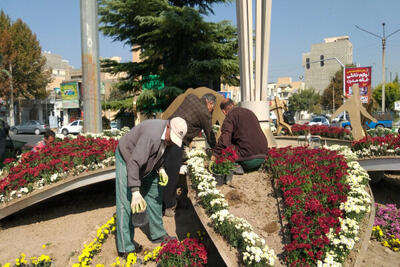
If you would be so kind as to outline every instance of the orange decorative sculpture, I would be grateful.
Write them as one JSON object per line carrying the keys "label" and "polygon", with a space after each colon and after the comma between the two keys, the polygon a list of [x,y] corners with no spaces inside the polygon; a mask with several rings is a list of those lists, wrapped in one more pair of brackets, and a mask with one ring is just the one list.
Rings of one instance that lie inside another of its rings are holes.
{"label": "orange decorative sculpture", "polygon": [[353,84],[353,95],[340,107],[336,111],[331,118],[335,118],[341,113],[345,111],[349,113],[349,117],[352,129],[352,133],[354,140],[358,140],[362,139],[365,135],[362,125],[361,116],[362,115],[368,119],[372,120],[374,123],[378,121],[373,117],[368,112],[362,104],[360,98],[360,92],[358,84]]}
{"label": "orange decorative sculpture", "polygon": [[276,115],[277,119],[277,128],[276,133],[279,134],[282,130],[284,128],[288,129],[290,135],[293,135],[291,128],[291,126],[284,121],[284,119],[283,114],[286,109],[287,111],[287,107],[285,103],[279,97],[275,96],[274,100],[270,108],[270,111],[274,111]]}

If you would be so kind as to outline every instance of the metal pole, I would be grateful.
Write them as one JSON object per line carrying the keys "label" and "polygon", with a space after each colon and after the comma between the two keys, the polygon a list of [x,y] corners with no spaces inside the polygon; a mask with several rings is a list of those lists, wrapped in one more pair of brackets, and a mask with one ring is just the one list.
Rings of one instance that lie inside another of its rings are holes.
{"label": "metal pole", "polygon": [[10,62],[9,67],[9,71],[10,89],[10,109],[9,113],[10,117],[10,126],[15,126],[14,105],[13,87],[12,69],[12,65]]}
{"label": "metal pole", "polygon": [[332,105],[333,108],[333,110],[332,115],[334,113],[335,107],[335,99],[334,101],[335,98],[334,97],[335,89],[333,85],[332,101],[334,102],[332,102],[333,106]]}
{"label": "metal pole", "polygon": [[80,0],[81,30],[81,39],[82,61],[83,87],[84,132],[98,133],[102,132],[101,103],[100,84],[100,77],[98,37],[97,4],[97,0]]}
{"label": "metal pole", "polygon": [[382,37],[374,33],[368,31],[356,25],[354,26],[357,28],[374,36],[381,39],[382,43],[382,105],[381,103],[382,108],[382,112],[386,111],[385,110],[385,54],[386,40],[391,36],[400,31],[400,29],[397,30],[393,32],[387,36],[385,36],[385,23],[382,23],[383,29],[383,35]]}
{"label": "metal pole", "polygon": [[385,33],[385,23],[382,23],[383,29],[382,47],[382,112],[385,112],[385,77],[385,48],[386,44]]}

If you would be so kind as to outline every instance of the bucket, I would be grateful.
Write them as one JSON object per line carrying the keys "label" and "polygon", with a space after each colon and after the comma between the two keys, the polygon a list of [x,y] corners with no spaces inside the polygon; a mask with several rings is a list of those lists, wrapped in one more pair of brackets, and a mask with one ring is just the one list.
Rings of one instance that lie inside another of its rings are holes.
{"label": "bucket", "polygon": [[133,214],[132,217],[132,223],[134,227],[141,227],[147,224],[148,224],[149,221],[148,216],[146,210],[145,211],[138,213]]}

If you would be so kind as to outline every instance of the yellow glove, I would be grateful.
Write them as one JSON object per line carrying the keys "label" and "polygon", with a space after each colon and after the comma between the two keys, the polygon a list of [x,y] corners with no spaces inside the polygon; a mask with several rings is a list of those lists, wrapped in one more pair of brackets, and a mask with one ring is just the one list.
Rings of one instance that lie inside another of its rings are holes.
{"label": "yellow glove", "polygon": [[159,184],[162,186],[166,186],[168,182],[168,174],[167,176],[166,172],[164,168],[161,168],[159,171]]}
{"label": "yellow glove", "polygon": [[131,207],[132,211],[133,214],[137,213],[141,213],[141,212],[145,211],[147,204],[146,202],[141,195],[139,191],[136,191],[132,193]]}

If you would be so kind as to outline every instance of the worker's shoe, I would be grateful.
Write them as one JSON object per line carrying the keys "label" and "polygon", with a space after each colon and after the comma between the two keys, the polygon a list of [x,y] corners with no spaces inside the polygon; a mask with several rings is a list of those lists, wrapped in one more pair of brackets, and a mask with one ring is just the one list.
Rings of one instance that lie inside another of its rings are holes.
{"label": "worker's shoe", "polygon": [[138,244],[136,244],[135,250],[128,252],[118,252],[118,256],[125,259],[126,260],[129,254],[134,253],[139,253],[143,250],[143,246]]}
{"label": "worker's shoe", "polygon": [[234,174],[237,175],[243,175],[244,173],[243,167],[240,165],[236,165],[236,167],[233,171]]}
{"label": "worker's shoe", "polygon": [[174,217],[176,213],[177,203],[175,205],[170,208],[166,208],[164,212],[164,216],[169,217]]}
{"label": "worker's shoe", "polygon": [[171,240],[177,239],[176,237],[172,237],[167,234],[159,238],[155,239],[151,241],[153,244],[166,243]]}

